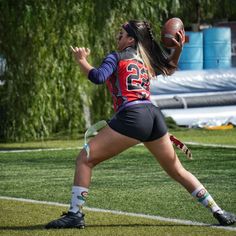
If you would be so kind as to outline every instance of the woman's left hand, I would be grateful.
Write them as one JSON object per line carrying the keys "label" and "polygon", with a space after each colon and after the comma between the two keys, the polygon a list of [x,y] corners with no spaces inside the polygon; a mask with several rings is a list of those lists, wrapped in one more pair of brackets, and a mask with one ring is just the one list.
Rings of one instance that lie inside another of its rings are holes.
{"label": "woman's left hand", "polygon": [[169,59],[169,63],[174,67],[177,68],[178,63],[182,50],[183,46],[185,42],[185,33],[184,29],[177,32],[178,38],[178,40],[177,40],[173,38],[172,41],[174,42],[175,46],[174,45],[174,50]]}
{"label": "woman's left hand", "polygon": [[182,30],[181,30],[177,32],[178,40],[177,40],[174,38],[172,38],[172,40],[175,45],[175,47],[173,48],[182,50],[183,46],[185,42],[185,33],[184,29]]}

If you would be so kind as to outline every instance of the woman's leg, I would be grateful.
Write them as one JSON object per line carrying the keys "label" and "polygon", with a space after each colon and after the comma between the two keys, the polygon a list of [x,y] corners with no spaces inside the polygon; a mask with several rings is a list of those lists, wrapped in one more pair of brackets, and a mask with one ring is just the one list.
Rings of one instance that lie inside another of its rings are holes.
{"label": "woman's leg", "polygon": [[151,142],[145,142],[144,144],[148,149],[155,157],[162,167],[168,174],[171,177],[182,185],[186,188],[188,192],[192,193],[195,189],[201,185],[197,178],[185,169],[180,162],[171,142],[168,134],[167,134],[162,137],[161,138]]}
{"label": "woman's leg", "polygon": [[125,136],[113,130],[108,126],[107,126],[99,132],[96,136],[89,141],[89,146],[90,150],[89,157],[87,157],[87,153],[85,149],[82,150],[77,158],[76,162],[76,166],[74,178],[74,185],[81,186],[88,188],[90,183],[92,168],[96,165],[103,161],[108,159],[137,144],[140,143],[138,140]]}
{"label": "woman's leg", "polygon": [[183,167],[178,158],[175,152],[171,142],[168,133],[161,138],[151,142],[145,142],[144,144],[155,157],[160,164],[163,168],[169,175],[183,186],[185,187],[187,191],[201,203],[212,211],[214,217],[218,220],[221,225],[230,225],[235,223],[236,219],[234,214],[223,211],[221,209],[215,202],[211,196],[204,187],[194,175],[189,172]]}
{"label": "woman's leg", "polygon": [[72,188],[72,196],[70,210],[68,210],[75,213],[80,210],[84,204],[86,199],[86,195],[88,194],[88,189],[90,184],[92,172],[92,168],[101,162],[110,158],[118,154],[124,150],[140,142],[135,139],[120,134],[113,130],[108,126],[107,126],[99,132],[96,136],[89,141],[89,157],[84,147],[81,151],[76,161],[76,165],[74,177],[74,185]]}
{"label": "woman's leg", "polygon": [[74,185],[72,188],[72,195],[70,207],[68,213],[64,215],[60,218],[52,221],[47,224],[45,228],[75,228],[73,227],[81,228],[85,228],[84,215],[82,212],[82,206],[84,205],[88,191],[91,179],[92,172],[92,168],[101,162],[110,158],[118,154],[126,149],[139,143],[139,141],[135,139],[125,136],[113,130],[108,126],[106,126],[93,138],[89,141],[89,145],[90,151],[88,157],[85,148],[81,151],[76,161],[76,166],[74,178]]}

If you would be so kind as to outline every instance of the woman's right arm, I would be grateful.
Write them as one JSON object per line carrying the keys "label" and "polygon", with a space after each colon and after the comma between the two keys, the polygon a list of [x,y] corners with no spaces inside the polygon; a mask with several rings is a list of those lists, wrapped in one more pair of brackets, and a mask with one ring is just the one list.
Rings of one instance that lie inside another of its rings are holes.
{"label": "woman's right arm", "polygon": [[116,53],[112,53],[107,56],[103,61],[101,65],[97,68],[94,67],[89,64],[87,60],[87,56],[91,53],[89,49],[81,48],[75,48],[71,47],[72,51],[74,52],[75,58],[77,62],[80,66],[81,70],[87,75],[89,80],[96,84],[100,84],[104,83],[117,68],[118,61],[118,57]]}

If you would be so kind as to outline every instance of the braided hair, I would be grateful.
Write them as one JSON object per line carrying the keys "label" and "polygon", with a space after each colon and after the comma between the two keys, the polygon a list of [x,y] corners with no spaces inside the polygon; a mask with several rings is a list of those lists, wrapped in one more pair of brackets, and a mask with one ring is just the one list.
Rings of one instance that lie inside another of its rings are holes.
{"label": "braided hair", "polygon": [[122,27],[127,31],[128,35],[134,38],[136,43],[135,46],[137,49],[144,62],[152,75],[164,74],[165,75],[171,75],[176,69],[176,67],[171,64],[167,53],[156,41],[151,27],[150,24],[146,21],[131,20]]}

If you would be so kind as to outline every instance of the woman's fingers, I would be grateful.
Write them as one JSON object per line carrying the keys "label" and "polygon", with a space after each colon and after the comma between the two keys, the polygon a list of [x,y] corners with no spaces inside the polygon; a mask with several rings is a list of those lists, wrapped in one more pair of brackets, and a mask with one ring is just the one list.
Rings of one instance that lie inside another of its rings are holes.
{"label": "woman's fingers", "polygon": [[88,56],[90,53],[90,49],[88,48],[86,48],[86,52]]}
{"label": "woman's fingers", "polygon": [[79,59],[86,58],[90,53],[90,49],[88,48],[80,47],[76,47],[70,46],[71,49],[77,59]]}
{"label": "woman's fingers", "polygon": [[174,43],[176,47],[183,47],[183,45],[185,42],[185,34],[183,30],[182,30],[178,32],[177,33],[177,39],[173,38],[172,39],[172,40]]}
{"label": "woman's fingers", "polygon": [[75,48],[72,47],[74,46],[70,46],[71,50],[74,52],[75,52]]}

